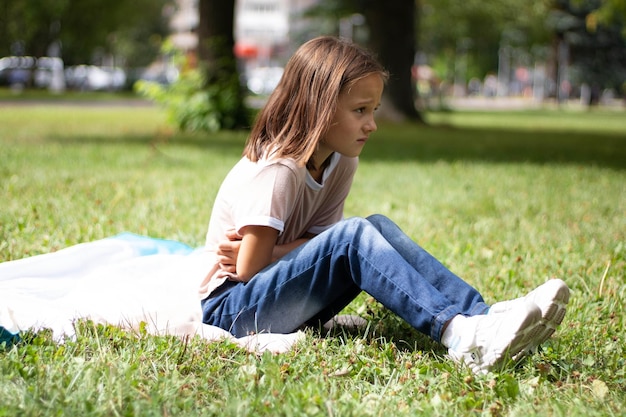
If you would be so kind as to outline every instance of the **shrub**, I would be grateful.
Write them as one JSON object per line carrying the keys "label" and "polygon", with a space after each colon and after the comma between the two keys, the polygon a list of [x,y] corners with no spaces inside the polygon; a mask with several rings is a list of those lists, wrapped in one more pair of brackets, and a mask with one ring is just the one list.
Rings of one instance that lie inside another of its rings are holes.
{"label": "shrub", "polygon": [[173,55],[175,64],[182,69],[177,79],[169,84],[162,84],[157,82],[144,80],[137,81],[134,87],[137,92],[161,105],[167,110],[169,122],[176,126],[180,131],[203,131],[214,132],[224,129],[232,129],[240,127],[240,116],[242,109],[239,80],[236,73],[226,75],[221,77],[219,82],[207,83],[205,72],[202,67],[190,67],[187,57],[167,44],[163,49],[167,53]]}

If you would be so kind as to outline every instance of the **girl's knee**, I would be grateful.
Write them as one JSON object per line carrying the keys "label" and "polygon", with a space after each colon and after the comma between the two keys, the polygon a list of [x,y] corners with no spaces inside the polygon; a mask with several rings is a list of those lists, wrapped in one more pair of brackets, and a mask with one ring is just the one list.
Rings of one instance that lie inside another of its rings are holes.
{"label": "girl's knee", "polygon": [[371,223],[368,219],[361,217],[350,217],[335,225],[332,229],[334,231],[333,233],[341,235],[348,234],[348,235],[361,234],[365,230],[372,229],[376,229],[375,225]]}
{"label": "girl's knee", "polygon": [[366,218],[360,217],[350,217],[341,222],[349,228],[358,228],[371,226],[371,224]]}
{"label": "girl's knee", "polygon": [[380,226],[387,224],[393,224],[393,222],[387,217],[381,214],[374,214],[367,217],[366,220],[380,229]]}
{"label": "girl's knee", "polygon": [[338,224],[342,226],[335,230],[341,233],[347,232],[351,234],[356,232],[360,233],[366,230],[370,230],[379,232],[389,225],[395,224],[389,219],[383,215],[376,214],[366,217],[368,218],[358,217],[351,217]]}

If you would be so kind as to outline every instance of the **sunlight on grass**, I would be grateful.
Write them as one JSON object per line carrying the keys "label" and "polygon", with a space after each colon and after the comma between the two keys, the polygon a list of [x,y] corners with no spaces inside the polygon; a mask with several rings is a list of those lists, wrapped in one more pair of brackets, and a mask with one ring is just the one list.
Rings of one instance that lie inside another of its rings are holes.
{"label": "sunlight on grass", "polygon": [[625,112],[618,110],[591,109],[582,111],[564,110],[542,111],[538,110],[528,111],[504,111],[480,112],[474,111],[427,113],[426,120],[436,125],[447,125],[467,128],[484,127],[491,129],[518,129],[526,131],[533,131],[588,132],[610,134],[624,136],[626,129]]}
{"label": "sunlight on grass", "polygon": [[[45,331],[25,334],[26,343],[0,352],[0,415],[310,415],[363,416],[556,415],[587,416],[620,415],[626,407],[626,311],[626,126],[621,113],[547,111],[514,113],[452,113],[428,115],[431,126],[381,124],[364,152],[346,208],[347,216],[387,215],[450,268],[480,289],[488,302],[518,296],[552,276],[564,277],[573,290],[570,310],[560,330],[541,350],[519,366],[479,378],[445,360],[443,348],[416,332],[369,297],[362,294],[348,309],[369,320],[368,328],[354,334],[341,333],[325,337],[310,333],[294,350],[282,355],[252,355],[230,344],[152,336],[86,322],[77,322],[77,339],[58,344]],[[166,128],[163,112],[153,107],[103,108],[67,106],[3,107],[0,112],[0,188],[4,197],[0,211],[0,262],[43,253],[127,231],[202,246],[214,195],[225,174],[240,156],[246,132],[226,132],[210,135],[179,135]]]}
{"label": "sunlight on grass", "polygon": [[162,111],[149,107],[132,108],[63,106],[29,106],[1,107],[0,112],[0,120],[4,134],[2,139],[3,143],[10,143],[16,141],[44,141],[54,138],[72,138],[78,136],[82,138],[94,136],[116,137],[122,141],[128,139],[128,135],[153,135],[162,131],[169,132]]}

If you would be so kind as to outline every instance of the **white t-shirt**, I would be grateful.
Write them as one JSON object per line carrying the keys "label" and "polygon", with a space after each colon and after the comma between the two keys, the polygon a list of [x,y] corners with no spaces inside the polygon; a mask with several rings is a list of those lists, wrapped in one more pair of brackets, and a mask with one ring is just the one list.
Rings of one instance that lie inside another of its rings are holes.
{"label": "white t-shirt", "polygon": [[211,261],[211,268],[200,287],[200,298],[204,298],[228,279],[236,277],[220,269],[215,256],[218,242],[225,238],[225,232],[233,229],[239,232],[246,226],[268,226],[280,231],[276,244],[290,243],[308,233],[319,234],[343,218],[344,202],[349,192],[358,163],[358,158],[349,158],[336,153],[331,156],[330,164],[324,171],[321,184],[315,181],[304,166],[298,166],[293,159],[275,159],[252,162],[245,157],[238,162],[225,178],[216,197],[206,237],[206,249]]}

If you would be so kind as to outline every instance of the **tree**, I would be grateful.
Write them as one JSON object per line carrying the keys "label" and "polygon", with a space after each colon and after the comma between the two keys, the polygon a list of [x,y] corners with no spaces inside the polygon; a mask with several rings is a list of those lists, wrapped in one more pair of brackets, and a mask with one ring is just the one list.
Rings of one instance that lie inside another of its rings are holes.
{"label": "tree", "polygon": [[[369,21],[372,41],[370,45],[379,56],[382,62],[392,73],[385,97],[387,114],[396,119],[422,120],[414,105],[414,90],[411,80],[411,69],[415,52],[414,21],[415,9],[414,0],[396,0],[393,8],[378,1],[365,1],[358,7],[354,0],[330,0],[321,3],[321,8],[325,7],[329,10],[340,11],[344,16],[349,10],[363,12]],[[221,86],[228,86],[228,92],[221,92],[228,97],[228,107],[233,109],[231,115],[234,127],[246,126],[248,122],[247,113],[243,100],[243,93],[239,85],[237,69],[233,51],[234,0],[200,0],[199,4],[198,53],[199,62],[206,74],[206,88]],[[394,36],[389,36],[390,31]]]}
{"label": "tree", "polygon": [[416,90],[413,86],[411,71],[414,61],[416,48],[415,23],[417,16],[417,11],[414,0],[395,0],[391,2],[376,0],[323,0],[316,6],[310,9],[307,16],[334,21],[335,35],[339,27],[338,23],[356,13],[365,16],[365,24],[368,35],[365,40],[366,44],[378,57],[381,62],[390,72],[390,78],[383,97],[384,105],[381,109],[384,117],[396,120],[402,120],[423,121],[415,105]]}
{"label": "tree", "polygon": [[52,0],[37,4],[25,1],[0,0],[0,55],[30,55],[41,56],[46,54],[46,48],[58,37],[61,17],[67,7],[67,0]]}
{"label": "tree", "polygon": [[[43,2],[32,0],[19,1],[11,0],[0,0],[0,55],[26,54],[38,57],[48,55],[51,44],[61,47],[60,53],[67,65],[92,63],[97,56],[113,56],[128,66],[141,66],[149,64],[158,53],[161,38],[167,33],[167,25],[162,12],[167,0],[137,0],[133,2],[122,0],[47,0]],[[149,41],[156,37],[155,43]]]}
{"label": "tree", "polygon": [[569,53],[570,75],[570,80],[577,84],[584,83],[590,86],[592,90],[590,101],[594,105],[599,97],[599,90],[606,88],[612,88],[619,92],[626,86],[626,40],[626,15],[623,11],[609,16],[605,14],[607,5],[616,8],[620,5],[625,7],[623,2],[616,1],[604,4],[598,0],[555,0],[553,10],[548,21],[556,36],[556,44],[567,48]]}
{"label": "tree", "polygon": [[370,32],[369,46],[377,53],[380,60],[390,73],[390,77],[386,90],[387,117],[394,119],[407,119],[417,121],[423,121],[415,106],[415,90],[412,83],[411,72],[415,59],[416,48],[415,25],[416,13],[415,0],[396,0],[392,2],[385,2],[377,0],[368,0],[363,2],[363,10]]}
{"label": "tree", "polygon": [[[600,7],[592,12],[591,15],[596,21],[605,24],[622,22],[622,23],[626,22],[626,0],[606,0],[601,3]],[[626,37],[626,27],[623,27],[622,33]]]}
{"label": "tree", "polygon": [[517,50],[519,60],[529,60],[533,57],[525,56],[532,52],[538,54],[546,49],[540,46],[550,44],[550,32],[545,26],[545,18],[550,6],[550,0],[542,0],[529,2],[525,0],[492,0],[488,2],[481,0],[420,0],[420,29],[417,35],[421,53],[435,69],[440,78],[452,81],[455,74],[454,63],[460,59],[466,59],[466,78],[477,77],[481,79],[490,72],[495,72],[498,67],[498,51],[502,48],[512,48]]}
{"label": "tree", "polygon": [[219,101],[219,107],[224,109],[224,117],[223,128],[236,128],[249,126],[248,112],[244,102],[244,95],[240,84],[236,60],[234,54],[234,20],[235,0],[199,0],[198,57],[201,68],[205,75],[205,88],[219,86],[220,91],[215,99]]}
{"label": "tree", "polygon": [[244,102],[244,96],[240,82],[234,52],[234,36],[233,32],[235,0],[200,0],[198,6],[198,44],[196,52],[197,59],[190,60],[190,54],[183,55],[181,51],[170,51],[181,71],[177,80],[167,86],[155,82],[143,81],[137,82],[135,87],[139,92],[164,106],[168,112],[170,120],[175,123],[178,129],[184,131],[205,131],[212,132],[225,129],[249,128],[249,114]]}
{"label": "tree", "polygon": [[110,56],[117,60],[116,64],[127,66],[145,66],[152,62],[158,53],[161,41],[168,31],[167,22],[163,15],[163,7],[169,0],[137,0],[130,2],[123,0],[69,0],[69,6],[63,16],[61,23],[61,40],[65,53],[64,57],[69,64],[87,63],[103,56]]}

